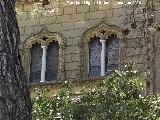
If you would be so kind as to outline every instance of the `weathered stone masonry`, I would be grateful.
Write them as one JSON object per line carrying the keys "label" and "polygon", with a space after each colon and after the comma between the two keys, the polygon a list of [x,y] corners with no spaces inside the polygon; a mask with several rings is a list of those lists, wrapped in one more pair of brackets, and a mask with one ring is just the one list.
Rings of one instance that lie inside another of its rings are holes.
{"label": "weathered stone masonry", "polygon": [[[21,14],[17,14],[18,22],[20,28],[21,40],[21,48],[23,52],[24,47],[24,43],[31,37],[38,33],[44,29],[49,32],[56,33],[62,36],[64,43],[64,71],[62,70],[64,77],[62,77],[62,80],[76,80],[85,79],[83,73],[85,69],[81,67],[83,67],[82,59],[88,56],[82,53],[83,46],[82,44],[83,40],[82,37],[87,30],[97,27],[99,25],[104,24],[110,26],[115,26],[115,28],[121,29],[120,33],[121,32],[126,29],[129,28],[130,31],[128,35],[122,35],[120,39],[120,55],[119,62],[128,61],[133,61],[137,64],[137,68],[143,76],[145,76],[146,68],[146,49],[147,51],[146,41],[144,40],[144,36],[139,32],[141,32],[140,28],[134,29],[130,28],[132,22],[130,14],[132,13],[132,5],[128,5],[116,4],[118,0],[109,0],[110,4],[103,4],[99,5],[95,4],[87,5],[83,4],[77,5],[70,5],[60,8],[58,12],[53,16],[49,16],[39,15],[39,17],[33,18],[30,14],[31,9],[33,5],[27,4],[29,5],[19,5],[19,7],[24,12]],[[157,38],[156,47],[157,47],[156,58],[156,90],[160,90],[160,69],[159,65],[160,61],[159,46],[159,38]],[[142,14],[137,12],[136,19],[142,19]],[[160,19],[160,12],[157,12],[157,19]],[[143,1],[142,4],[143,7]],[[159,8],[156,9],[159,10]],[[25,62],[24,65],[25,67]]]}

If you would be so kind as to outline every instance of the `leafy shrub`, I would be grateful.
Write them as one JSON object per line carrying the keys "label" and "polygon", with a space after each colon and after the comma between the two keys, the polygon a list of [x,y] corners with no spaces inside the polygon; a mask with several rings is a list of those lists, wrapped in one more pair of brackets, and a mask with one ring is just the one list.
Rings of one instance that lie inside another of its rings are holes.
{"label": "leafy shrub", "polygon": [[62,90],[55,96],[51,98],[47,98],[44,94],[40,94],[40,91],[37,95],[33,100],[33,113],[32,111],[33,120],[53,120],[56,116],[56,118],[60,118],[63,120],[160,120],[160,103],[158,97],[151,95],[145,95],[144,93],[145,89],[143,80],[142,79],[137,72],[133,70],[132,66],[127,65],[120,71],[116,71],[110,76],[105,78],[104,80],[99,82],[98,86],[93,88],[89,87],[84,88],[79,96],[74,96],[74,94],[71,90],[70,86],[66,82]]}

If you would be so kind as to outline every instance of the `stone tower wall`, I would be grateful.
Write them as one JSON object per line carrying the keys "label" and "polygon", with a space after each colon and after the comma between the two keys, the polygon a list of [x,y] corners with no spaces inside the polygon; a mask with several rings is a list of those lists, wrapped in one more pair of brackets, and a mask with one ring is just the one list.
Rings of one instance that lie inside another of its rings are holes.
{"label": "stone tower wall", "polygon": [[[113,25],[123,29],[124,30],[128,28],[130,30],[129,34],[124,37],[121,43],[121,61],[134,61],[137,65],[137,69],[141,72],[144,77],[145,75],[146,67],[146,51],[147,49],[146,42],[143,38],[140,28],[135,29],[131,29],[131,24],[133,21],[131,17],[131,13],[133,12],[133,8],[131,4],[125,5],[120,2],[130,2],[129,0],[125,0],[121,1],[117,0],[109,0],[109,4],[94,4],[93,0],[91,5],[86,5],[83,0],[79,1],[79,5],[74,4],[59,8],[58,12],[51,16],[42,14],[34,18],[31,15],[31,11],[33,6],[31,4],[25,5],[18,5],[17,8],[22,10],[22,14],[17,14],[18,23],[20,28],[21,41],[21,49],[26,39],[41,31],[45,26],[49,32],[56,32],[63,36],[65,39],[65,76],[67,80],[81,80],[81,75],[80,68],[81,64],[80,59],[80,55],[81,47],[79,47],[79,43],[81,43],[81,38],[85,31],[100,24],[102,22],[108,25]],[[159,63],[160,59],[160,53],[159,51],[160,47],[157,46],[158,51],[156,53],[156,75],[157,73],[156,81],[156,85],[157,83],[156,89],[160,90],[160,73],[159,75],[160,67]],[[143,14],[138,12],[135,16],[136,19],[139,20],[143,19]],[[160,12],[157,12],[157,19],[160,19]],[[144,8],[144,2],[143,0],[141,7]],[[159,10],[159,8],[156,9]]]}

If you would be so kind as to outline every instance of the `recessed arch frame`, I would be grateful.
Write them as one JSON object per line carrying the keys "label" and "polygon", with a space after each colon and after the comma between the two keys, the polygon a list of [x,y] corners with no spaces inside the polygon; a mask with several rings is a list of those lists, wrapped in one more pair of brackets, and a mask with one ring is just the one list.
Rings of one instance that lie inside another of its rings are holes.
{"label": "recessed arch frame", "polygon": [[112,25],[108,25],[102,22],[98,26],[94,27],[91,28],[84,32],[84,33],[81,38],[81,40],[79,44],[80,50],[81,50],[80,53],[80,58],[81,64],[80,68],[81,72],[81,79],[83,79],[88,78],[89,68],[88,63],[89,65],[89,56],[88,52],[89,54],[88,44],[91,40],[91,38],[96,37],[100,37],[98,38],[107,40],[109,36],[113,35],[112,34],[116,35],[119,41],[119,62],[120,64],[121,56],[122,56],[121,53],[123,46],[123,42],[122,42],[125,37],[125,35],[123,33],[123,29],[120,28],[120,27]]}
{"label": "recessed arch frame", "polygon": [[61,81],[65,80],[65,57],[64,59],[65,55],[65,40],[63,36],[58,33],[54,32],[54,33],[49,31],[45,29],[36,34],[32,36],[25,40],[25,41],[22,47],[22,62],[24,69],[25,74],[28,80],[29,80],[30,72],[31,55],[31,53],[32,45],[37,44],[37,43],[42,45],[40,46],[48,46],[51,42],[56,41],[54,42],[58,42],[59,46],[59,64],[58,71],[57,80],[61,80]]}

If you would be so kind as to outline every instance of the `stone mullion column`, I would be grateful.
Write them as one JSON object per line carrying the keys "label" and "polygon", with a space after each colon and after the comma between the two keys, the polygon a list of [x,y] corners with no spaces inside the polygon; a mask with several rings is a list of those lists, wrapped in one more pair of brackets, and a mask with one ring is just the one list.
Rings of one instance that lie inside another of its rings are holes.
{"label": "stone mullion column", "polygon": [[42,58],[42,62],[41,75],[41,81],[39,82],[45,82],[45,78],[46,70],[46,62],[47,50],[47,46],[41,46],[41,47],[43,50]]}
{"label": "stone mullion column", "polygon": [[101,76],[105,76],[105,55],[106,50],[106,46],[105,42],[106,44],[106,40],[100,40],[100,41],[102,44],[101,57]]}

